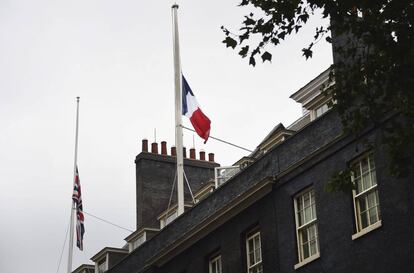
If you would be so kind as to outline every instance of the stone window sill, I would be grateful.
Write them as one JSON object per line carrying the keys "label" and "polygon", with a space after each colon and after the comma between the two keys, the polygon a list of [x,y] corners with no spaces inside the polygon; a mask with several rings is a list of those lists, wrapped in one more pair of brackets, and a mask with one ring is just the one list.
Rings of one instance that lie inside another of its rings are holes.
{"label": "stone window sill", "polygon": [[372,231],[381,227],[382,226],[382,222],[381,220],[367,227],[356,233],[352,235],[352,240],[355,240],[360,237]]}
{"label": "stone window sill", "polygon": [[294,265],[294,268],[295,270],[315,260],[319,258],[320,258],[320,253],[316,253],[318,254],[315,254]]}

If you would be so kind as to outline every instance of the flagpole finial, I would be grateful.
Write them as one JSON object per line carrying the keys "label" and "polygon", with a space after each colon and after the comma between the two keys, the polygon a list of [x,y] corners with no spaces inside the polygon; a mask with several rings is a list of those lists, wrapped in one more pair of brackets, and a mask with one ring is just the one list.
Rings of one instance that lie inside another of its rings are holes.
{"label": "flagpole finial", "polygon": [[174,3],[172,6],[173,9],[176,8],[178,9],[179,7],[177,3]]}

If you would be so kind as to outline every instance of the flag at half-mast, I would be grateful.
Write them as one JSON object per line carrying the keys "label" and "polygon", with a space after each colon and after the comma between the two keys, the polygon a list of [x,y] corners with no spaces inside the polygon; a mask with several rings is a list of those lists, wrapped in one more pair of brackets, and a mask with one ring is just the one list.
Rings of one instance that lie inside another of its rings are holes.
{"label": "flag at half-mast", "polygon": [[191,89],[184,76],[182,74],[182,114],[189,118],[195,130],[200,137],[204,139],[204,143],[206,143],[209,137],[210,133],[210,126],[211,122],[209,118],[203,113]]}
{"label": "flag at half-mast", "polygon": [[76,219],[77,219],[76,223],[77,247],[81,250],[83,250],[83,236],[85,231],[84,226],[84,216],[83,209],[81,192],[81,188],[78,170],[76,166],[75,180],[72,198],[76,208]]}

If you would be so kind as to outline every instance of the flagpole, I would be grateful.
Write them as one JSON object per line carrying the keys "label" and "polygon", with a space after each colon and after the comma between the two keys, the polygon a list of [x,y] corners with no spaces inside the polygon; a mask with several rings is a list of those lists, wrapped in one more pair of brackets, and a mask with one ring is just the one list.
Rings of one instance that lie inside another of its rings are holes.
{"label": "flagpole", "polygon": [[[75,204],[72,198],[71,199],[71,215],[70,222],[69,247],[68,256],[67,273],[71,273],[72,271],[73,248],[74,232],[74,218]],[[79,117],[79,103],[80,97],[77,97],[77,106],[76,123],[75,144],[74,165],[73,181],[72,192],[75,184],[76,174],[77,161],[78,143],[78,139]]]}
{"label": "flagpole", "polygon": [[182,120],[182,98],[181,77],[180,50],[179,45],[178,22],[177,15],[178,5],[174,4],[172,7],[173,21],[173,44],[174,66],[175,99],[175,128],[176,148],[177,170],[177,201],[178,205],[177,214],[178,216],[184,213],[184,176],[183,153],[183,143]]}

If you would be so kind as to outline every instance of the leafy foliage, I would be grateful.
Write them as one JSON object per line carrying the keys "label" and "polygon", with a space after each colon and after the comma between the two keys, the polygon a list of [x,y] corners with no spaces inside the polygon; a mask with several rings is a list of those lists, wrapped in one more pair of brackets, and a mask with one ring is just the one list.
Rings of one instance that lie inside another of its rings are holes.
{"label": "leafy foliage", "polygon": [[[224,27],[222,29],[226,37],[223,42],[235,49],[242,47],[239,53],[243,58],[248,57],[250,65],[256,66],[256,57],[260,56],[263,62],[272,60],[272,56],[268,49],[276,46],[290,35],[299,32],[316,10],[321,10],[323,18],[330,18],[332,24],[328,27],[320,26],[316,28],[313,42],[302,49],[303,56],[307,59],[312,57],[314,45],[324,38],[334,46],[334,63],[330,79],[336,83],[329,91],[336,103],[334,106],[340,115],[346,133],[351,133],[358,136],[364,129],[373,125],[379,125],[389,115],[396,114],[400,117],[393,120],[391,125],[383,128],[385,133],[382,141],[388,148],[390,156],[390,171],[397,176],[407,175],[412,168],[410,159],[414,151],[414,89],[414,28],[414,0],[380,0],[374,1],[344,0],[242,0],[239,6],[250,6],[264,16],[255,16],[253,12],[245,16],[238,34],[234,34]],[[329,186],[334,190],[343,190],[342,184],[337,182],[347,177],[348,172],[344,172],[333,177],[337,184]]]}
{"label": "leafy foliage", "polygon": [[346,169],[338,172],[333,175],[330,181],[326,184],[325,189],[328,192],[337,192],[341,191],[344,192],[348,192],[353,189],[355,188],[355,186],[352,182],[351,177],[352,177],[352,173],[351,169],[348,168]]}

